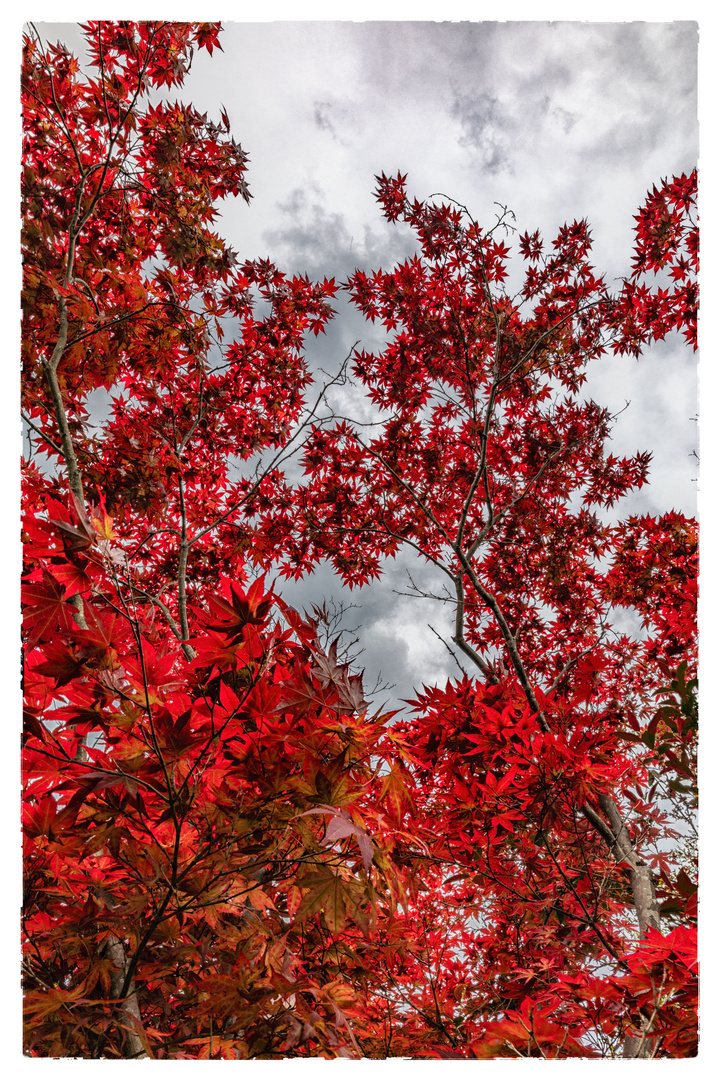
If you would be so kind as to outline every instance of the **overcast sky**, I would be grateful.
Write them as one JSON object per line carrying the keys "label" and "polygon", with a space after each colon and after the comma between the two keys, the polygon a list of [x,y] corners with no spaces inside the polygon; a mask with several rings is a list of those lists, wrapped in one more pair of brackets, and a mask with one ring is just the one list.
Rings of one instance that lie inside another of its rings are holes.
{"label": "overcast sky", "polygon": [[[514,210],[520,231],[538,228],[550,241],[564,221],[587,216],[592,227],[596,265],[611,279],[628,270],[631,255],[632,219],[648,188],[664,177],[693,169],[697,161],[697,26],[691,22],[303,22],[243,23],[224,20],[223,52],[198,55],[180,97],[216,117],[224,104],[236,138],[249,154],[250,207],[239,201],[224,205],[220,229],[242,258],[269,257],[284,270],[345,279],[354,268],[389,268],[410,251],[406,233],[385,223],[372,194],[376,172],[407,173],[410,194],[422,198],[440,191],[467,205],[481,223],[492,223],[496,201]],[[695,513],[696,359],[677,341],[655,346],[641,361],[606,358],[593,367],[590,383],[594,399],[616,411],[630,401],[616,428],[613,453],[653,450],[651,486],[622,509],[659,513],[671,508]],[[441,682],[459,670],[426,623],[445,633],[451,612],[393,593],[404,589],[407,560],[389,567],[384,581],[354,594],[369,684],[378,674],[397,685],[391,696],[404,698],[423,683]],[[312,365],[337,365],[357,338],[368,348],[378,339],[370,324],[342,308],[325,340],[308,343]],[[280,590],[300,606],[340,593],[340,584],[326,568],[299,586]],[[79,34],[67,24],[36,24],[44,37],[80,44]]]}

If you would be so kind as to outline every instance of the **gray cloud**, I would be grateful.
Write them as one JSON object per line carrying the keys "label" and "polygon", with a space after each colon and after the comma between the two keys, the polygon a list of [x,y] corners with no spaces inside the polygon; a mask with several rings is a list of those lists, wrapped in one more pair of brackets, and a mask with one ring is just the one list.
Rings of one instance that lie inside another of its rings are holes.
{"label": "gray cloud", "polygon": [[338,280],[344,280],[356,269],[388,269],[415,251],[416,243],[408,227],[402,224],[390,225],[383,222],[378,208],[376,223],[368,224],[353,232],[344,213],[328,209],[329,198],[318,184],[295,188],[286,200],[277,205],[276,224],[263,232],[263,239],[283,267],[317,276],[333,276]]}
{"label": "gray cloud", "polygon": [[321,130],[326,130],[335,138],[337,137],[336,128],[330,118],[331,102],[315,102],[313,115],[315,123]]}
{"label": "gray cloud", "polygon": [[[318,276],[330,276],[335,273],[335,266],[347,265],[353,241],[341,212],[328,212],[322,202],[320,190],[316,187],[312,189],[297,187],[292,191],[287,199],[277,206],[277,224],[263,232],[263,238],[273,253],[287,269],[299,269]],[[332,273],[327,269],[332,266]]]}
{"label": "gray cloud", "polygon": [[514,141],[517,127],[508,110],[497,97],[489,93],[484,93],[479,95],[466,94],[456,96],[452,109],[452,116],[459,120],[462,133],[459,139],[459,145],[470,149],[477,158],[485,171],[492,175],[502,171],[512,171],[511,146]]}
{"label": "gray cloud", "polygon": [[560,127],[565,135],[569,135],[577,123],[580,117],[579,113],[573,112],[559,106],[552,106],[549,110],[549,116],[552,121]]}
{"label": "gray cloud", "polygon": [[355,129],[362,126],[359,122],[361,114],[356,105],[334,99],[329,100],[318,100],[313,103],[313,116],[314,122],[318,129],[329,134],[336,143],[347,148],[352,145],[352,139],[348,136],[355,133]]}
{"label": "gray cloud", "polygon": [[474,84],[467,70],[454,69],[452,114],[463,131],[459,141],[476,165],[492,176],[498,173],[543,175],[548,170],[573,175],[590,163],[595,170],[621,161],[638,169],[658,151],[675,158],[674,144],[681,124],[689,136],[696,132],[696,29],[693,24],[505,24],[496,29],[493,52]]}

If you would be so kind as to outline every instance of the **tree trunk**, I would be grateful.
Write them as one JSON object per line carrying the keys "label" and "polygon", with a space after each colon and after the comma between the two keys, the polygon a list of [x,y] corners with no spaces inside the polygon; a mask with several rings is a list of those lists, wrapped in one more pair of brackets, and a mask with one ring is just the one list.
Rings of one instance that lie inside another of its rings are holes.
{"label": "tree trunk", "polygon": [[135,982],[131,982],[126,996],[122,1000],[122,993],[128,968],[124,945],[114,934],[108,940],[105,951],[114,964],[111,973],[111,996],[119,1002],[114,1009],[120,1040],[121,1053],[124,1058],[140,1059],[148,1057],[142,1040],[138,1034],[137,1029],[142,1023]]}
{"label": "tree trunk", "polygon": [[[659,909],[650,867],[639,859],[633,847],[628,831],[616,803],[607,795],[601,795],[598,803],[611,824],[614,841],[610,848],[616,860],[629,865],[631,869],[631,883],[640,933],[644,934],[649,926],[661,930]],[[653,1055],[654,1043],[650,1031],[646,1030],[642,1037],[627,1035],[624,1042],[623,1058],[649,1058]]]}

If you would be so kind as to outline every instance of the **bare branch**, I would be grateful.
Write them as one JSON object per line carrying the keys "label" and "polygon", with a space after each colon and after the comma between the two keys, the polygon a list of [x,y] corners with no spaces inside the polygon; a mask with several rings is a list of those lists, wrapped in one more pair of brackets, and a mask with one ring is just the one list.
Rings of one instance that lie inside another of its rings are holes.
{"label": "bare branch", "polygon": [[21,416],[24,422],[38,434],[58,455],[64,459],[64,452],[53,439],[52,439],[37,426],[22,411]]}

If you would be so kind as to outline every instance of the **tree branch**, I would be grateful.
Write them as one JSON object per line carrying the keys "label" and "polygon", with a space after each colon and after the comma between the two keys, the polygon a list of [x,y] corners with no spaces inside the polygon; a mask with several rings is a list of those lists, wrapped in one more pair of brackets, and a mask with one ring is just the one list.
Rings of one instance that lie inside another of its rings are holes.
{"label": "tree branch", "polygon": [[61,391],[57,377],[57,369],[67,344],[68,326],[67,304],[64,297],[58,294],[59,321],[58,337],[50,361],[43,360],[42,364],[52,399],[61,442],[62,452],[66,465],[69,487],[84,505],[84,496],[82,478],[74,448]]}

